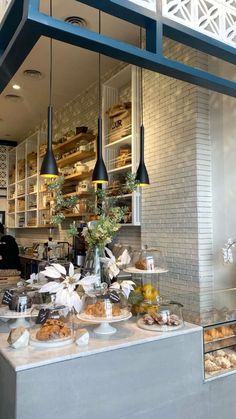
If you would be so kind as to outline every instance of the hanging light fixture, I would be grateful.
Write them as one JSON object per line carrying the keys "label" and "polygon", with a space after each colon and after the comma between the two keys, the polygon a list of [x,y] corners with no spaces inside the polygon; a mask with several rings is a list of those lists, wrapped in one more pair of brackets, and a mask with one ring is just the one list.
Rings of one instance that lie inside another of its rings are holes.
{"label": "hanging light fixture", "polygon": [[[140,137],[140,160],[138,168],[136,174],[136,181],[138,186],[146,186],[150,184],[149,177],[145,164],[144,159],[144,135],[143,114],[143,70],[141,67],[140,82],[140,104],[141,116]],[[140,48],[142,45],[142,30],[140,27]]]}
{"label": "hanging light fixture", "polygon": [[[49,178],[54,178],[58,176],[59,175],[58,170],[57,164],[53,153],[52,146],[52,122],[53,118],[52,95],[52,38],[50,38],[50,65],[49,88],[49,99],[48,114],[47,137],[47,149],[41,167],[40,174],[42,177]],[[50,0],[50,16],[52,16],[52,0]]]}
{"label": "hanging light fixture", "polygon": [[[101,55],[99,52],[98,59],[99,74],[98,93],[99,111],[98,120],[98,124],[97,145],[97,160],[93,171],[92,178],[92,182],[97,184],[101,184],[109,182],[108,181],[108,176],[106,167],[103,159],[102,152],[102,123],[101,108],[102,110],[101,101]],[[101,32],[101,12],[99,9],[99,35]]]}

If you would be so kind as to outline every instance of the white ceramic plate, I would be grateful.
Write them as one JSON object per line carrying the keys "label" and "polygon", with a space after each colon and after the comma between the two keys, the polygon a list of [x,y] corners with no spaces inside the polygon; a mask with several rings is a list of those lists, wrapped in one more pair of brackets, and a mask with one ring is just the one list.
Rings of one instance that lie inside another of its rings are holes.
{"label": "white ceramic plate", "polygon": [[11,310],[6,306],[7,307],[0,307],[0,318],[11,319],[15,319],[31,317],[37,317],[38,315],[38,311],[32,307],[33,308],[28,309],[24,312],[18,312]]}
{"label": "white ceramic plate", "polygon": [[34,332],[30,337],[30,345],[37,348],[56,348],[68,345],[72,343],[73,343],[74,339],[71,336],[59,339],[55,339],[46,341],[41,341],[36,338],[36,332]]}
{"label": "white ceramic plate", "polygon": [[77,314],[77,317],[81,320],[89,322],[96,323],[108,322],[110,323],[117,322],[129,319],[132,315],[133,314],[126,310],[121,310],[121,315],[117,316],[107,317],[97,317],[90,315],[85,314],[87,313],[83,313]]}
{"label": "white ceramic plate", "polygon": [[154,268],[154,270],[144,270],[138,269],[134,267],[129,267],[125,269],[124,268],[124,272],[131,273],[136,274],[134,273],[150,274],[167,273],[168,271],[168,270],[161,268],[157,268],[159,267]]}
{"label": "white ceramic plate", "polygon": [[138,318],[137,324],[140,328],[151,331],[164,332],[169,332],[174,331],[180,329],[184,326],[184,323],[181,323],[181,324],[177,326],[159,325],[157,324],[149,325],[145,323],[144,322],[142,318],[140,318],[139,320]]}

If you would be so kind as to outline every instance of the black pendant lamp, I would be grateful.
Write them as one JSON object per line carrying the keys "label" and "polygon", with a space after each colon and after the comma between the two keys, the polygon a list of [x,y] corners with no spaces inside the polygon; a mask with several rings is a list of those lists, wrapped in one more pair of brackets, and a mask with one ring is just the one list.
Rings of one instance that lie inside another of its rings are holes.
{"label": "black pendant lamp", "polygon": [[[146,186],[150,184],[148,173],[145,165],[144,158],[144,135],[143,114],[143,70],[141,67],[140,82],[140,104],[141,116],[140,137],[140,160],[138,168],[136,173],[136,177],[135,179],[138,186]],[[140,29],[140,46],[141,48],[142,36],[142,29]]]}
{"label": "black pendant lamp", "polygon": [[[41,167],[40,174],[42,177],[49,178],[54,178],[59,176],[59,174],[57,164],[53,153],[52,146],[52,124],[53,118],[52,95],[52,38],[50,38],[50,68],[49,91],[49,99],[48,114],[47,137],[47,149]],[[52,0],[50,0],[50,16],[52,16]]]}
{"label": "black pendant lamp", "polygon": [[[98,56],[99,64],[99,76],[98,93],[99,109],[98,124],[97,145],[97,160],[93,171],[92,178],[92,182],[96,184],[103,184],[108,182],[108,176],[106,167],[103,159],[102,152],[102,126],[101,107],[102,109],[101,102],[101,57],[100,52]],[[101,32],[101,12],[99,9],[99,35]]]}

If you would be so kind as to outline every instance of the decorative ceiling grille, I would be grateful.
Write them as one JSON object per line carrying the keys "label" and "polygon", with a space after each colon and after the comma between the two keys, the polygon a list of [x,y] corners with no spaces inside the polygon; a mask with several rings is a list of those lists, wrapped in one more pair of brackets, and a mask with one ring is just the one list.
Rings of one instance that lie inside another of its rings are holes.
{"label": "decorative ceiling grille", "polygon": [[154,11],[156,11],[156,0],[127,0],[129,1],[136,4],[136,5],[141,6],[144,8]]}
{"label": "decorative ceiling grille", "polygon": [[163,16],[189,27],[190,27],[197,31],[221,41],[232,46],[236,47],[236,0],[162,0],[162,12]]}
{"label": "decorative ceiling grille", "polygon": [[0,21],[2,20],[6,12],[6,11],[10,4],[13,0],[0,0]]}

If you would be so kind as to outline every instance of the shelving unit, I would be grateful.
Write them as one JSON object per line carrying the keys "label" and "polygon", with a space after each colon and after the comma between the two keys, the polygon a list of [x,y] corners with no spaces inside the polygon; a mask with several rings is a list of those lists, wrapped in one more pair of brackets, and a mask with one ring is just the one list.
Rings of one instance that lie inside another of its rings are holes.
{"label": "shelving unit", "polygon": [[[10,228],[19,228],[50,227],[50,222],[52,207],[54,200],[52,193],[47,189],[46,182],[39,174],[39,170],[41,166],[46,146],[46,137],[39,132],[37,132],[9,152],[8,161],[8,193],[7,226]],[[92,134],[82,133],[69,138],[68,140],[53,147],[56,156],[59,169],[63,169],[76,163],[89,162],[95,158],[94,148],[93,143],[96,137]],[[78,195],[81,199],[81,209],[84,205],[84,199],[88,196],[88,192],[79,187],[80,182],[89,182],[91,180],[92,170],[88,170],[81,173],[75,172],[65,177],[65,190],[69,188],[73,192],[65,193],[65,196]],[[89,145],[87,150],[79,150],[80,146],[84,144]],[[78,217],[79,213],[66,214],[66,217]]]}
{"label": "shelving unit", "polygon": [[[133,66],[127,66],[106,82],[103,85],[103,135],[104,157],[109,177],[109,189],[114,190],[119,187],[117,185],[122,184],[128,171],[135,173],[137,169],[139,157],[139,130],[140,126],[139,109],[139,105],[140,74],[138,69]],[[121,225],[140,225],[140,192],[138,190],[132,193],[127,193],[117,196],[118,205],[126,206],[130,209],[127,223]],[[108,110],[115,106],[125,102],[131,102],[131,111],[130,120],[122,121],[118,116],[113,119],[108,116]],[[122,156],[122,152],[127,154]]]}

